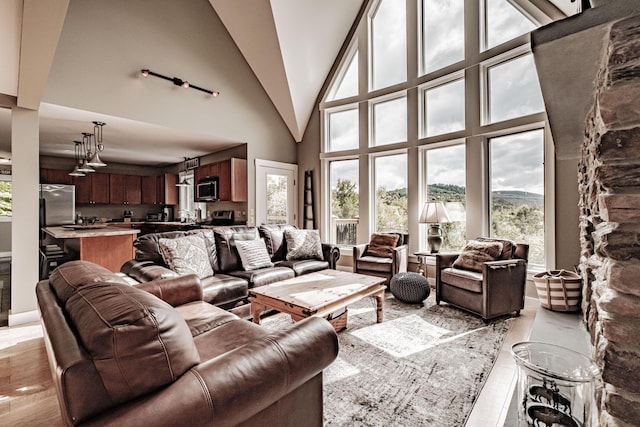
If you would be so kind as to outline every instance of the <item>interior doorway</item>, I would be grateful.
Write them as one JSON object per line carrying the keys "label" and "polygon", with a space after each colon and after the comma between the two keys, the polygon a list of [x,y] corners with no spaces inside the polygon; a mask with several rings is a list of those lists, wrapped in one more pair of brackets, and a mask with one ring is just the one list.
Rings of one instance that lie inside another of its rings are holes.
{"label": "interior doorway", "polygon": [[256,159],[256,224],[289,224],[298,226],[297,219],[297,182],[298,166],[294,164],[285,163]]}

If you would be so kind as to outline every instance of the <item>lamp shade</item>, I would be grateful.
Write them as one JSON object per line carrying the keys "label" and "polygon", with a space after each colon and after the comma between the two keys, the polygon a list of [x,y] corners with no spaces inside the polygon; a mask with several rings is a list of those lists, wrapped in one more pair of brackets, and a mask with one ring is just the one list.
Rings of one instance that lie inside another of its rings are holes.
{"label": "lamp shade", "polygon": [[445,206],[442,202],[431,201],[426,203],[423,208],[419,221],[420,223],[433,224],[444,223],[451,222],[451,220]]}

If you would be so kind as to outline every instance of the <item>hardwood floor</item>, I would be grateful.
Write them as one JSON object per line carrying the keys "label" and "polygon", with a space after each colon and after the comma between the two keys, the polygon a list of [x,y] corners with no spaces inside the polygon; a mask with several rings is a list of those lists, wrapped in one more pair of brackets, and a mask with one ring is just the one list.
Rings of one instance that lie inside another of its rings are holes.
{"label": "hardwood floor", "polygon": [[[62,426],[63,424],[47,358],[40,323],[9,327],[0,327],[0,426]],[[512,397],[515,381],[516,367],[510,352],[511,345],[515,342],[528,339],[532,324],[539,303],[536,299],[527,298],[525,308],[519,317],[514,319],[514,323],[504,343],[495,365],[474,407],[466,425],[468,427],[502,426]]]}

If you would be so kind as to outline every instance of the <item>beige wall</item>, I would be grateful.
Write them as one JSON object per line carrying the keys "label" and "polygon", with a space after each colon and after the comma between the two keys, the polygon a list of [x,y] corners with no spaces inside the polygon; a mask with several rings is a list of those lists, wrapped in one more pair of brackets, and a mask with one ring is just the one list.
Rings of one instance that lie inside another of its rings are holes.
{"label": "beige wall", "polygon": [[573,271],[574,267],[578,265],[580,254],[579,225],[579,215],[578,204],[579,200],[577,175],[578,171],[578,163],[579,159],[556,160],[556,184],[555,188],[556,194],[556,263],[555,268],[569,270]]}

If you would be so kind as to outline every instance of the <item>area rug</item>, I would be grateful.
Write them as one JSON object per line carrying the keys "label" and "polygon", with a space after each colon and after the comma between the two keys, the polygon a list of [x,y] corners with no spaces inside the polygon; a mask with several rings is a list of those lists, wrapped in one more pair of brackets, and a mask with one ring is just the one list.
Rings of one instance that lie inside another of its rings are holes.
{"label": "area rug", "polygon": [[[401,303],[387,293],[384,303],[384,322],[376,324],[375,300],[367,298],[348,308],[348,328],[338,334],[340,348],[338,359],[324,371],[324,426],[464,426],[466,421],[498,355],[511,323],[511,319],[498,319],[485,324],[480,318],[445,304],[435,305],[433,294],[422,305]],[[262,325],[271,329],[286,327],[291,323],[289,315],[277,314],[263,320]]]}

